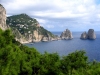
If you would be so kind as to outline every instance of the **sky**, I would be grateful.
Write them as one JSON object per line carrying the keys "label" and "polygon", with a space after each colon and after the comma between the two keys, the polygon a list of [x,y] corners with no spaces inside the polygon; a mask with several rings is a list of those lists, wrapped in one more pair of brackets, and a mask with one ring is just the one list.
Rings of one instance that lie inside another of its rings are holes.
{"label": "sky", "polygon": [[72,31],[88,31],[90,29],[94,29],[96,31],[100,31],[100,0],[0,0],[0,4],[1,4],[5,7],[7,14],[7,16],[17,15],[23,13],[25,13],[31,17],[37,19],[39,21],[40,25],[44,27],[46,29],[50,31],[65,31],[63,30],[68,29]]}

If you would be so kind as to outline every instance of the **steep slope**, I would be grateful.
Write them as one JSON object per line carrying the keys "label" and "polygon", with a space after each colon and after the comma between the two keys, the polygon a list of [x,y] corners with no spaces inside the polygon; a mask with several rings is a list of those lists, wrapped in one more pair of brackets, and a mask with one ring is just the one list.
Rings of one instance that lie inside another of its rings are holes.
{"label": "steep slope", "polygon": [[[6,21],[9,26],[10,26],[14,33],[16,33],[16,32],[14,29],[18,30],[16,31],[18,32],[19,32],[16,36],[15,34],[16,39],[21,42],[28,42],[26,43],[31,42],[46,41],[50,41],[54,39],[55,39],[55,37],[52,33],[45,29],[41,26],[40,25],[38,21],[37,20],[30,17],[26,14],[18,14],[20,15],[15,15],[8,17],[7,16],[7,21]],[[24,37],[22,38],[23,37],[18,38],[18,36],[20,36],[21,35],[22,36]],[[18,34],[21,34],[19,35]]]}
{"label": "steep slope", "polygon": [[4,7],[0,4],[0,27],[2,30],[6,30],[8,28],[6,24],[6,11]]}

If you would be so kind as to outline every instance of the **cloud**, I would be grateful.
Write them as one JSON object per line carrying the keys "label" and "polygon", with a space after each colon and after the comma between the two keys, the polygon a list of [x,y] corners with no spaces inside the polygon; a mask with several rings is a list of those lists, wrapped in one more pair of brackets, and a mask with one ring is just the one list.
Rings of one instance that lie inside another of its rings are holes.
{"label": "cloud", "polygon": [[99,23],[100,25],[100,5],[98,2],[97,4],[98,0],[33,0],[35,1],[31,0],[1,0],[1,5],[2,3],[4,7],[5,7],[7,11],[7,15],[14,15],[16,14],[25,13],[34,18],[36,18],[43,27],[48,29],[49,30],[58,31],[62,31],[67,28],[71,29],[73,31],[77,31],[77,28],[79,28],[78,31],[83,31],[88,29],[86,28],[92,28],[96,30],[99,30],[100,28]]}
{"label": "cloud", "polygon": [[37,18],[36,18],[38,22],[39,20],[39,23],[45,24],[49,21],[43,19]]}
{"label": "cloud", "polygon": [[47,28],[54,28],[54,25],[46,25]]}

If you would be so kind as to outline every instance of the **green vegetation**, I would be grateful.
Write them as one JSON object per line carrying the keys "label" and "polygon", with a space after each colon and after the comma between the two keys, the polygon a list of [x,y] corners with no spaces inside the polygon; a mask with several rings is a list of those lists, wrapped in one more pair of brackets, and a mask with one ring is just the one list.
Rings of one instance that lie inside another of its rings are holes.
{"label": "green vegetation", "polygon": [[20,15],[15,15],[8,17],[7,16],[7,20],[6,23],[12,28],[17,28],[17,31],[18,29],[20,33],[23,34],[28,33],[28,32],[32,33],[32,31],[37,29],[37,27],[36,27],[38,23],[36,19],[32,19],[32,18],[25,14],[18,14]]}
{"label": "green vegetation", "polygon": [[48,37],[49,36],[54,37],[54,36],[51,32],[47,30],[42,27],[39,27],[38,30],[39,34],[40,34],[44,35]]}
{"label": "green vegetation", "polygon": [[15,28],[23,35],[25,35],[27,33],[28,34],[32,34],[34,30],[38,30],[39,34],[47,36],[49,34],[52,38],[54,35],[52,33],[40,26],[38,26],[39,24],[37,20],[32,18],[26,14],[21,14],[17,15],[14,15],[9,17],[8,16],[6,21],[7,25],[9,25],[12,29]]}
{"label": "green vegetation", "polygon": [[94,61],[90,63],[88,61],[87,56],[85,56],[85,52],[81,50],[82,51],[76,51],[66,56],[61,57],[56,53],[49,53],[45,52],[44,54],[40,54],[35,48],[29,48],[26,46],[25,46],[14,40],[14,36],[12,34],[10,30],[2,31],[0,28],[0,75],[100,75],[100,63],[95,61]]}

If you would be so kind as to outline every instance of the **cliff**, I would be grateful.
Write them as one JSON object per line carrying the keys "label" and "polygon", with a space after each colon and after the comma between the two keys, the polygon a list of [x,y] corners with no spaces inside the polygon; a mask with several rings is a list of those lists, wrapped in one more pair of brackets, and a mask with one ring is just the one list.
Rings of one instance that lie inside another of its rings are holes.
{"label": "cliff", "polygon": [[70,30],[66,29],[63,33],[62,31],[60,38],[61,36],[61,39],[65,39],[65,40],[69,39],[73,39],[72,32]]}
{"label": "cliff", "polygon": [[0,27],[2,30],[6,30],[8,28],[6,24],[6,11],[4,7],[0,4]]}
{"label": "cliff", "polygon": [[88,39],[96,39],[96,35],[94,31],[94,29],[89,29],[88,32]]}
{"label": "cliff", "polygon": [[[55,35],[52,34],[52,33],[45,29],[41,26],[40,25],[38,21],[36,19],[32,18],[26,14],[18,14],[20,15],[15,15],[8,17],[7,16],[7,21],[6,21],[9,26],[10,26],[14,33],[16,33],[15,37],[16,39],[17,40],[22,43],[25,42],[25,43],[28,42],[26,43],[32,42],[47,41],[53,41],[50,39],[55,39],[56,41],[55,37],[56,39]],[[13,30],[15,29],[18,31]]]}

